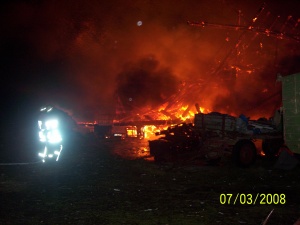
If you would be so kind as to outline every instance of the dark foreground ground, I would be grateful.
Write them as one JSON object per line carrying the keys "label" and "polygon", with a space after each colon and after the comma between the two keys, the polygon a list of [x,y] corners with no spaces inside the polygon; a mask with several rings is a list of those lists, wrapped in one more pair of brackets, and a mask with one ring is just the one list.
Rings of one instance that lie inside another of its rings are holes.
{"label": "dark foreground ground", "polygon": [[[147,224],[175,224],[210,224],[261,224],[267,216],[273,210],[267,224],[293,225],[300,216],[300,167],[290,171],[280,171],[273,168],[274,160],[259,159],[252,168],[245,169],[237,168],[229,161],[220,166],[208,166],[196,164],[169,164],[159,165],[147,159],[147,141],[124,141],[92,141],[74,145],[63,153],[61,160],[58,164],[44,164],[40,163],[20,165],[6,164],[6,160],[12,160],[11,155],[2,153],[0,168],[0,224]],[[16,151],[16,149],[10,149],[10,153]],[[230,203],[228,194],[232,194]],[[23,157],[23,161],[30,158]],[[222,198],[220,203],[220,196],[228,198]]]}

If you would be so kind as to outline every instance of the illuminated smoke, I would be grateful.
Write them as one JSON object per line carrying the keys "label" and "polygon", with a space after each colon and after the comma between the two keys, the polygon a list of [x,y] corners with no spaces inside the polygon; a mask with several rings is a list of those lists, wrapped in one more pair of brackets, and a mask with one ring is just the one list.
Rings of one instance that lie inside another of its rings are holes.
{"label": "illuminated smoke", "polygon": [[[255,23],[261,26],[264,17],[256,16],[262,2],[257,0],[246,3],[242,1],[199,1],[195,0],[161,1],[98,1],[94,0],[82,1],[31,1],[27,3],[18,2],[5,5],[2,10],[3,17],[1,29],[5,59],[1,63],[6,66],[10,63],[10,58],[15,59],[10,68],[5,71],[22,75],[17,79],[11,79],[13,89],[17,87],[22,92],[34,92],[39,98],[53,101],[62,107],[72,110],[75,116],[94,120],[98,114],[114,113],[116,92],[128,109],[145,106],[155,107],[174,95],[173,101],[178,99],[192,106],[196,103],[213,111],[235,114],[243,113],[249,116],[269,116],[274,107],[280,104],[281,95],[275,95],[280,89],[280,84],[276,83],[276,76],[279,71],[285,75],[298,70],[295,55],[299,55],[299,46],[287,40],[281,40],[252,32],[246,32],[238,48],[233,47],[238,43],[239,31],[206,27],[197,28],[187,25],[186,21],[205,21],[222,24],[236,24],[239,18],[240,25],[247,25],[255,17]],[[288,4],[275,3],[275,1],[266,5],[265,10],[270,10],[269,21],[280,14],[282,20],[292,14],[296,20],[300,2],[295,1],[292,8],[288,8]],[[242,13],[241,17],[237,18],[239,9]],[[262,104],[263,100],[267,100],[267,104]]]}

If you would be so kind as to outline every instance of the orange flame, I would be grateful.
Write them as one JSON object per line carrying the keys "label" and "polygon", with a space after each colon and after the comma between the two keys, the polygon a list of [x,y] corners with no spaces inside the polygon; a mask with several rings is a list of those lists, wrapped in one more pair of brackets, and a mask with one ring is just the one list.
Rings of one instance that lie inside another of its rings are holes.
{"label": "orange flame", "polygon": [[[192,108],[188,105],[183,105],[179,107],[177,104],[178,108],[177,109],[173,108],[166,109],[167,105],[168,104],[163,104],[165,105],[161,105],[158,109],[156,118],[159,120],[173,120],[177,122],[179,121],[187,123],[193,123],[195,114],[197,113],[197,110]],[[176,125],[176,124],[167,124],[165,125],[156,126],[154,125],[150,125],[144,126],[143,130],[144,134],[144,138],[149,139],[155,139],[159,138],[154,134],[162,130],[166,130],[169,126]],[[203,107],[199,107],[201,113],[207,113],[211,112],[210,110]]]}

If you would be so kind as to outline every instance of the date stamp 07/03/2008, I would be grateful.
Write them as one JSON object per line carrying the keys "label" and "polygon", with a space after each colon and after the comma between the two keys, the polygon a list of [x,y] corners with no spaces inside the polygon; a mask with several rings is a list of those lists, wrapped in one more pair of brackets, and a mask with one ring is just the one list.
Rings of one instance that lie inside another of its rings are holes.
{"label": "date stamp 07/03/2008", "polygon": [[273,194],[259,193],[253,194],[247,193],[239,193],[235,194],[227,193],[223,193],[221,194],[220,195],[220,204],[225,205],[225,204],[230,205],[258,205],[256,204],[263,205],[269,205],[273,204],[278,205],[282,205],[286,204],[286,195],[282,193],[278,194],[277,193]]}

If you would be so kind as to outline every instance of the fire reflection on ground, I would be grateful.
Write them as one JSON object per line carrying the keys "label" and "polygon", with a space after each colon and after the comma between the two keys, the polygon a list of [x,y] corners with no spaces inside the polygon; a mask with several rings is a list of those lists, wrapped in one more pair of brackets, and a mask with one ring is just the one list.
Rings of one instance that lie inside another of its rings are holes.
{"label": "fire reflection on ground", "polygon": [[148,139],[131,138],[121,139],[116,139],[112,138],[110,139],[106,139],[105,141],[105,145],[110,149],[111,149],[112,153],[125,159],[133,160],[136,159],[143,159],[149,161],[153,161],[153,157],[151,155],[150,157],[150,152],[149,148]]}

